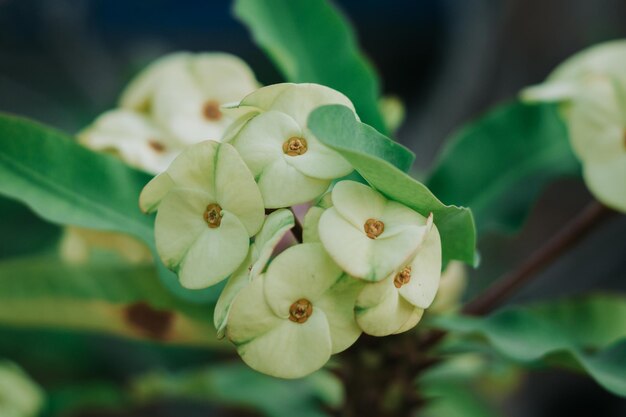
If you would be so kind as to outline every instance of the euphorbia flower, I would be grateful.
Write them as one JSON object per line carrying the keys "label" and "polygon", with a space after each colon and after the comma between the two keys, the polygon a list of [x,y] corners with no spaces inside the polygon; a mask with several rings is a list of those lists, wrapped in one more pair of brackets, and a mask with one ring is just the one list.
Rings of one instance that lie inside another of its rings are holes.
{"label": "euphorbia flower", "polygon": [[223,338],[227,324],[229,310],[233,300],[239,291],[260,275],[266,267],[275,248],[284,236],[294,225],[294,217],[292,211],[285,209],[280,209],[269,214],[266,219],[261,230],[255,237],[254,242],[250,247],[247,257],[238,269],[232,274],[223,290],[216,304],[214,316],[214,323],[218,333],[218,337]]}
{"label": "euphorbia flower", "polygon": [[244,260],[248,252],[250,238],[258,232],[264,221],[264,209],[260,193],[251,173],[232,146],[212,141],[206,141],[189,147],[175,159],[167,170],[153,179],[143,190],[140,197],[140,207],[148,213],[158,209],[155,225],[155,235],[157,250],[164,264],[169,268],[177,272],[182,285],[188,288],[203,288],[214,284],[224,279],[234,272]]}
{"label": "euphorbia flower", "polygon": [[170,139],[153,121],[146,116],[133,111],[122,109],[115,109],[107,112],[98,117],[93,124],[78,134],[79,142],[92,150],[112,153],[128,164],[136,168],[141,169],[152,174],[157,174],[165,170],[183,148],[179,143]]}
{"label": "euphorbia flower", "polygon": [[194,53],[180,52],[163,57],[146,68],[137,78],[132,81],[124,92],[120,101],[120,107],[147,114],[153,121],[171,137],[185,144],[191,144],[210,138],[220,138],[234,118],[222,112],[221,105],[238,101],[259,87],[253,73],[244,61],[232,55],[224,53]]}
{"label": "euphorbia flower", "polygon": [[225,139],[231,141],[253,173],[259,185],[266,207],[271,208],[284,207],[308,202],[321,195],[328,187],[333,179],[342,177],[353,171],[351,166],[341,155],[320,143],[307,127],[307,116],[318,106],[330,104],[342,104],[354,110],[352,103],[342,94],[327,87],[315,84],[292,84],[286,83],[264,87],[245,97],[236,108],[247,112],[226,135]]}
{"label": "euphorbia flower", "polygon": [[235,344],[240,355],[249,366],[263,373],[284,378],[299,378],[320,368],[328,361],[331,354],[343,351],[355,342],[361,332],[355,321],[353,308],[356,297],[363,284],[345,274],[328,256],[319,243],[308,243],[290,247],[274,259],[264,275],[259,276],[239,292],[232,304],[228,318],[227,336]]}
{"label": "euphorbia flower", "polygon": [[532,101],[555,101],[561,103],[560,110],[567,124],[573,149],[582,163],[585,182],[589,189],[599,201],[615,209],[626,212],[626,74],[624,68],[626,61],[626,41],[613,41],[593,47],[574,56],[563,63],[553,72],[543,84],[525,89],[522,93],[523,100]]}
{"label": "euphorbia flower", "polygon": [[330,255],[346,272],[355,277],[370,281],[380,281],[396,270],[414,254],[429,228],[425,217],[400,203],[388,200],[382,195],[366,185],[351,181],[341,181],[335,185],[331,195],[333,206],[323,213],[319,222],[319,238]]}
{"label": "euphorbia flower", "polygon": [[442,261],[440,236],[436,227],[432,222],[432,214],[428,219],[426,236],[420,244],[414,257],[383,280],[379,282],[367,284],[358,297],[355,308],[357,321],[362,330],[370,335],[381,336],[407,331],[412,328],[419,322],[424,310],[430,306],[434,299],[438,289],[441,272],[441,265]]}

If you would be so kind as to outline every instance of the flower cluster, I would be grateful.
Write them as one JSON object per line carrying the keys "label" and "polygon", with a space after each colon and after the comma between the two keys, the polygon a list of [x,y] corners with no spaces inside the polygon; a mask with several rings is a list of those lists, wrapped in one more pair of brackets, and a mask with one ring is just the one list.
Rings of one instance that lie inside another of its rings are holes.
{"label": "flower cluster", "polygon": [[574,56],[563,63],[552,73],[544,84],[527,88],[522,93],[522,98],[528,101],[551,101],[561,103],[561,113],[568,127],[572,148],[582,163],[585,182],[597,199],[608,206],[626,213],[626,40],[610,42],[593,47]]}
{"label": "flower cluster", "polygon": [[[156,60],[134,78],[122,93],[118,108],[106,112],[78,134],[79,143],[95,151],[112,153],[128,164],[151,174],[158,174],[165,170],[179,153],[191,144],[210,138],[220,138],[237,115],[233,110],[226,114],[221,109],[222,105],[240,100],[259,86],[251,69],[240,59],[227,53],[198,53],[176,52]],[[80,227],[66,228],[60,247],[63,258],[72,263],[86,262],[96,250],[114,251],[130,263],[142,263],[151,260],[150,252],[142,243],[126,235],[88,230]]]}
{"label": "flower cluster", "polygon": [[[350,347],[363,332],[379,337],[407,331],[417,324],[437,293],[442,265],[441,240],[432,215],[426,217],[396,201],[392,201],[366,184],[344,179],[354,168],[340,154],[322,144],[307,127],[308,116],[318,106],[341,103],[354,111],[352,103],[341,93],[321,85],[285,83],[261,88],[223,111],[239,113],[239,117],[227,130],[221,142],[207,141],[190,146],[146,186],[140,197],[140,205],[145,212],[156,212],[155,233],[157,249],[164,264],[177,273],[183,286],[195,289],[207,287],[227,280],[216,307],[214,319],[219,335],[228,337],[248,365],[261,372],[284,378],[301,377],[322,367],[332,355]],[[276,248],[298,221],[289,207],[306,204],[302,239],[281,252]]]}

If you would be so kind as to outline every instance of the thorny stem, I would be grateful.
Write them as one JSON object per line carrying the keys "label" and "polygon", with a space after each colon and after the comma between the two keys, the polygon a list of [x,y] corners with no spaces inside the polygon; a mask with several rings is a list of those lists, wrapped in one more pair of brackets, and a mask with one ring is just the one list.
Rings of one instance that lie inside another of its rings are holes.
{"label": "thorny stem", "polygon": [[[344,409],[338,415],[349,416],[356,415],[360,417],[373,416],[400,416],[423,405],[425,400],[419,397],[414,382],[420,373],[440,362],[441,358],[430,355],[428,351],[445,337],[446,331],[434,330],[415,343],[414,333],[409,332],[387,339],[404,352],[400,357],[395,349],[389,349],[390,343],[384,343],[381,339],[364,336],[359,341],[359,347],[344,353],[344,367],[338,374],[346,387],[347,401]],[[543,246],[536,251],[516,269],[499,279],[483,293],[470,302],[462,309],[463,313],[471,315],[485,315],[502,305],[515,291],[532,280],[542,270],[586,236],[598,225],[616,213],[595,200]],[[394,410],[384,410],[384,396],[390,386],[398,383],[403,386],[398,390],[403,396],[395,405]],[[367,365],[363,358],[369,353],[378,351],[379,356],[378,362],[382,362],[382,367],[372,367]]]}

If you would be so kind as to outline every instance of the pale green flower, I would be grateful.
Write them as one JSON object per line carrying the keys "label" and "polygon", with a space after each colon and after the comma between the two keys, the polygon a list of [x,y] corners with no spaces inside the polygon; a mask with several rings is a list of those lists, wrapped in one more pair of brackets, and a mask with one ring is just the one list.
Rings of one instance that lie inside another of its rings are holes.
{"label": "pale green flower", "polygon": [[248,252],[250,238],[258,232],[264,222],[264,209],[260,193],[251,173],[232,146],[212,141],[206,141],[189,147],[175,159],[168,169],[148,183],[140,195],[140,207],[148,213],[158,209],[155,225],[155,237],[157,250],[164,264],[177,273],[183,286],[194,289],[207,287],[224,279],[234,272],[244,260]]}
{"label": "pale green flower", "polygon": [[144,170],[152,174],[156,174],[165,170],[182,149],[181,145],[177,142],[172,140],[146,116],[136,112],[123,109],[116,109],[104,113],[96,119],[94,123],[78,134],[79,142],[86,147],[96,151],[112,153],[131,166]]}
{"label": "pale green flower", "polygon": [[44,404],[44,393],[40,387],[20,368],[11,362],[5,361],[0,361],[0,416],[5,417],[34,417],[39,415]]}
{"label": "pale green flower", "polygon": [[383,336],[403,332],[411,329],[419,322],[424,310],[430,306],[436,296],[440,281],[442,257],[440,235],[430,216],[428,222],[428,230],[414,257],[383,280],[375,283],[368,284],[364,287],[357,300],[355,309],[357,322],[363,331],[374,336]]}
{"label": "pale green flower", "polygon": [[257,89],[259,85],[253,73],[244,61],[232,55],[224,53],[196,53],[180,52],[165,56],[154,62],[130,83],[124,92],[120,101],[120,107],[147,114],[167,135],[185,144],[191,144],[208,139],[220,138],[233,120],[233,116],[223,113],[220,106],[241,100],[246,95]]}
{"label": "pale green flower", "polygon": [[351,181],[341,181],[335,185],[331,195],[333,206],[324,212],[319,221],[319,238],[330,255],[349,275],[369,281],[379,281],[387,277],[409,259],[415,252],[422,241],[428,229],[427,220],[424,216],[399,203],[388,200],[382,195],[366,185]]}
{"label": "pale green flower", "polygon": [[341,155],[320,143],[307,127],[307,120],[310,113],[319,106],[331,104],[342,104],[354,110],[352,103],[342,94],[327,87],[315,84],[294,84],[284,83],[262,88],[247,96],[236,106],[239,110],[247,112],[226,135],[225,139],[231,141],[253,173],[259,185],[266,207],[271,208],[284,207],[308,202],[320,196],[329,186],[332,180],[349,174],[352,170],[351,166]]}
{"label": "pale green flower", "polygon": [[254,369],[270,375],[286,378],[296,378],[304,376],[322,367],[332,354],[343,351],[355,342],[361,332],[355,321],[354,312],[354,303],[363,283],[348,276],[331,260],[319,243],[307,243],[290,247],[273,260],[266,273],[253,280],[235,297],[229,313],[227,336],[236,346],[243,360]]}
{"label": "pale green flower", "polygon": [[460,306],[460,302],[467,286],[468,277],[465,265],[461,262],[457,261],[451,261],[446,267],[442,273],[437,294],[433,302],[429,308],[429,313],[442,314],[452,312]]}
{"label": "pale green flower", "polygon": [[585,182],[596,198],[607,206],[626,212],[626,69],[626,41],[615,41],[593,47],[574,56],[559,66],[544,84],[526,89],[522,92],[522,97],[528,101],[554,101],[561,102],[560,109],[568,127],[572,147],[582,163]]}
{"label": "pale green flower", "polygon": [[233,300],[240,290],[263,272],[276,246],[286,234],[295,225],[294,217],[291,211],[286,209],[280,209],[268,215],[261,230],[255,237],[254,243],[250,247],[248,254],[245,260],[237,270],[232,274],[222,292],[215,307],[214,322],[220,339],[224,336],[228,318],[228,313]]}

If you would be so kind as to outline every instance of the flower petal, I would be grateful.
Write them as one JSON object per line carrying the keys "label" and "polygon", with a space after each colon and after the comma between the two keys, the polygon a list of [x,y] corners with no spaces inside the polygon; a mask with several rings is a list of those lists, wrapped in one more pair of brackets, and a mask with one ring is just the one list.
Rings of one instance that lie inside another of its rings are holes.
{"label": "flower petal", "polygon": [[377,283],[367,284],[358,297],[355,310],[357,323],[365,333],[375,336],[386,336],[394,333],[400,330],[407,321],[410,320],[415,308],[399,296],[399,294],[393,284],[393,275],[386,279]]}
{"label": "flower petal", "polygon": [[600,162],[588,162],[583,165],[583,173],[585,181],[590,190],[599,201],[606,205],[622,212],[626,212],[626,152],[622,152],[613,158]]}
{"label": "flower petal", "polygon": [[387,204],[387,200],[379,193],[375,191],[369,186],[353,181],[339,181],[334,187],[332,191],[332,202],[338,213],[352,224],[359,230],[363,230],[365,222],[370,218],[379,219],[382,215]]}
{"label": "flower petal", "polygon": [[346,349],[350,346],[357,340],[361,333],[361,329],[356,322],[354,310],[356,300],[364,285],[363,281],[358,280],[347,275],[343,275],[315,304],[315,307],[323,310],[329,322],[332,345],[332,354],[338,353]]}
{"label": "flower petal", "polygon": [[293,214],[290,210],[284,209],[280,209],[268,215],[260,232],[256,235],[254,245],[255,257],[256,259],[250,273],[251,279],[253,279],[261,274],[265,268],[275,248],[289,230],[294,226],[295,222]]}
{"label": "flower petal", "polygon": [[302,136],[307,140],[307,152],[301,155],[293,156],[284,155],[285,160],[304,174],[311,177],[330,180],[346,176],[354,170],[349,162],[338,153],[325,146],[316,139],[307,128]]}
{"label": "flower petal", "polygon": [[271,110],[273,104],[277,97],[295,84],[291,83],[280,83],[263,87],[251,93],[242,99],[239,106],[253,107],[265,111]]}
{"label": "flower petal", "polygon": [[441,244],[440,236],[437,228],[433,225],[422,244],[421,244],[415,257],[411,263],[411,277],[408,283],[404,285],[398,290],[403,298],[416,307],[424,309],[429,307],[433,301],[437,293],[441,272],[442,261]]}
{"label": "flower petal", "polygon": [[284,153],[282,148],[285,141],[292,137],[301,137],[302,133],[300,127],[288,116],[282,113],[273,111],[269,111],[258,115],[249,120],[232,141],[233,146],[235,147],[252,172],[255,177],[259,176],[265,168],[275,163],[278,159],[283,159]]}
{"label": "flower petal", "polygon": [[322,85],[310,83],[304,83],[300,84],[293,84],[280,93],[271,104],[271,109],[283,112],[289,115],[303,128],[307,126],[308,117],[311,112],[318,107],[323,105],[338,104],[344,105],[354,111],[354,107],[351,101],[343,94],[331,88]]}
{"label": "flower petal", "polygon": [[178,270],[178,275],[182,285],[187,288],[194,289],[204,288],[216,284],[229,276],[239,267],[246,257],[249,247],[249,239],[247,231],[235,215],[223,209],[223,215],[220,226],[214,229],[208,228],[199,236],[186,254]]}
{"label": "flower petal", "polygon": [[292,304],[303,297],[313,304],[313,311],[317,310],[316,301],[343,276],[343,272],[326,253],[321,245],[317,243],[307,243],[290,247],[276,257],[269,266],[265,276],[265,298],[276,315],[285,318],[289,317],[289,311]]}
{"label": "flower petal", "polygon": [[248,65],[241,59],[231,54],[230,53],[200,53],[194,55],[189,67],[189,70],[195,81],[198,88],[202,91],[205,96],[219,101],[225,103],[242,100],[247,95],[256,90],[259,86],[254,74]]}
{"label": "flower petal", "polygon": [[414,308],[414,309],[408,320],[397,330],[393,334],[397,334],[405,332],[414,328],[421,320],[424,314],[424,310],[420,308]]}
{"label": "flower petal", "polygon": [[324,211],[321,207],[314,206],[309,208],[304,218],[303,225],[303,242],[306,243],[320,242],[319,234],[318,230],[319,222],[320,218]]}
{"label": "flower petal", "polygon": [[241,223],[245,226],[249,236],[256,234],[263,224],[265,216],[263,202],[260,191],[253,177],[248,168],[237,152],[230,144],[224,143],[219,146],[216,153],[214,172],[215,178],[215,190],[216,200],[223,209],[235,214]]}
{"label": "flower petal", "polygon": [[264,204],[266,208],[277,208],[290,206],[305,203],[315,199],[325,192],[331,182],[326,180],[321,180],[306,176],[288,164],[281,158],[265,168],[258,180],[258,185],[261,191],[263,198]]}
{"label": "flower petal", "polygon": [[238,352],[246,364],[256,370],[272,376],[283,378],[299,378],[307,375],[321,368],[329,360],[331,352],[331,339],[327,320],[322,310],[316,310],[305,323],[296,323],[285,320],[275,328],[243,345],[238,345]]}
{"label": "flower petal", "polygon": [[217,331],[218,338],[222,339],[225,335],[229,312],[233,301],[237,295],[243,288],[249,284],[250,280],[250,269],[254,262],[253,257],[253,247],[250,247],[248,254],[243,262],[235,272],[230,276],[217,301],[214,312],[214,324]]}

